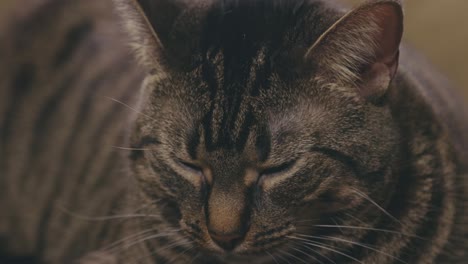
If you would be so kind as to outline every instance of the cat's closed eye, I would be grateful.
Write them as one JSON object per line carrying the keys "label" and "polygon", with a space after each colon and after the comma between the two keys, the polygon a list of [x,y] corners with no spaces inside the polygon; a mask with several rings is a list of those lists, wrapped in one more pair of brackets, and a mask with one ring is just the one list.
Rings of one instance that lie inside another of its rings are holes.
{"label": "cat's closed eye", "polygon": [[197,175],[203,175],[203,169],[202,167],[191,162],[181,160],[177,160],[177,164],[182,168],[188,172],[193,173]]}
{"label": "cat's closed eye", "polygon": [[276,166],[265,168],[261,170],[260,171],[260,177],[273,177],[287,172],[295,165],[297,160],[295,159],[288,161]]}

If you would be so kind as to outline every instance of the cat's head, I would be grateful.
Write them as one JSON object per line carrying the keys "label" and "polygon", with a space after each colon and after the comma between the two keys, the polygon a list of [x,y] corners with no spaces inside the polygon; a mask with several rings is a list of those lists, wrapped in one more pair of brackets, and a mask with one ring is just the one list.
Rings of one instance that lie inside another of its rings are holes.
{"label": "cat's head", "polygon": [[372,1],[344,15],[323,1],[228,1],[118,0],[140,62],[147,68],[149,74],[143,88],[144,101],[134,137],[135,146],[147,150],[134,153],[134,168],[145,198],[169,202],[171,208],[165,217],[183,229],[189,238],[205,251],[220,255],[227,254],[240,255],[253,254],[266,255],[277,248],[287,250],[296,235],[323,232],[313,225],[327,223],[346,216],[370,211],[376,218],[381,213],[369,197],[381,202],[386,200],[387,187],[392,181],[390,168],[396,157],[398,135],[387,104],[387,91],[396,72],[398,61],[398,51],[402,33],[402,10],[397,1]]}

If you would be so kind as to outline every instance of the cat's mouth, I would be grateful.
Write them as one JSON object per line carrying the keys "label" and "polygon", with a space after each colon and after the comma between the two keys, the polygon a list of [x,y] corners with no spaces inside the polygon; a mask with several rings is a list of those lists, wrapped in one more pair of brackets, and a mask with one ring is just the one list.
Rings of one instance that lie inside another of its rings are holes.
{"label": "cat's mouth", "polygon": [[249,232],[239,241],[231,241],[236,244],[227,245],[220,243],[208,235],[204,236],[205,239],[201,240],[200,236],[196,237],[191,237],[193,241],[199,245],[199,248],[202,253],[209,258],[224,260],[228,260],[233,263],[244,263],[249,262],[255,259],[255,263],[263,263],[263,260],[271,258],[271,255],[281,251],[287,251],[288,245],[291,241],[288,237],[294,233],[295,227],[289,224],[288,226],[273,228],[259,232]]}
{"label": "cat's mouth", "polygon": [[221,261],[231,263],[267,263],[271,256],[266,253],[262,254],[257,254],[241,255],[237,254],[227,253],[228,254],[220,255],[212,255],[211,258]]}
{"label": "cat's mouth", "polygon": [[270,262],[271,256],[276,254],[281,251],[286,249],[286,247],[283,248],[282,246],[287,244],[287,240],[282,240],[281,245],[271,246],[266,249],[251,249],[253,248],[245,249],[237,248],[233,251],[226,251],[214,250],[211,248],[200,248],[202,255],[208,260],[214,260],[213,263],[225,263],[223,262],[232,263],[265,263]]}

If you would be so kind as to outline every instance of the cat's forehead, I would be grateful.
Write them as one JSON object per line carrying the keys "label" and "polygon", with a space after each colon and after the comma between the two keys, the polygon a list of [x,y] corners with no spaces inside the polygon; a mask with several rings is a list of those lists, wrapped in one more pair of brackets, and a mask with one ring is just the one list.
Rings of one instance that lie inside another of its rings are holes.
{"label": "cat's forehead", "polygon": [[[339,18],[340,13],[330,9],[327,1],[216,1],[209,5],[195,6],[186,9],[177,18],[167,35],[174,43],[167,44],[165,55],[169,57],[169,61],[178,61],[172,70],[187,71],[188,68],[192,74],[201,72],[191,70],[203,67],[203,74],[218,78],[222,75],[226,83],[231,83],[244,80],[246,75],[250,73],[255,74],[255,71],[274,71],[279,74],[286,75],[293,71],[309,48],[324,32],[331,25]],[[258,69],[258,65],[266,65],[265,69]]]}
{"label": "cat's forehead", "polygon": [[224,95],[228,100],[237,95],[243,94],[253,96],[258,96],[261,89],[269,88],[269,80],[272,74],[271,54],[268,54],[268,46],[254,47],[246,53],[241,51],[232,53],[227,51],[214,49],[207,51],[197,68],[192,72],[190,77],[195,78],[204,83],[209,90]]}

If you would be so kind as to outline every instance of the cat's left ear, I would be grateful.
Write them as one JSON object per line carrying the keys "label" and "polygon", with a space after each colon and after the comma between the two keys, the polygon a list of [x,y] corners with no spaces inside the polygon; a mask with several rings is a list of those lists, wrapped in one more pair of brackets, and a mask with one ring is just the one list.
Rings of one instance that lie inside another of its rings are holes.
{"label": "cat's left ear", "polygon": [[188,64],[187,61],[190,56],[197,47],[200,34],[200,24],[202,19],[198,16],[202,12],[185,12],[189,9],[198,8],[203,5],[208,5],[210,1],[180,0],[112,0],[118,13],[122,19],[123,25],[126,32],[130,38],[130,43],[135,53],[139,63],[150,71],[155,71],[161,74],[167,72],[170,68]]}
{"label": "cat's left ear", "polygon": [[372,101],[378,99],[384,95],[397,71],[399,56],[399,48],[403,32],[403,14],[400,1],[392,0],[381,0],[367,3],[348,13],[340,19],[326,31],[306,53],[306,60],[316,67],[319,75],[330,81],[345,85],[351,85],[357,87],[359,93],[365,98]]}

